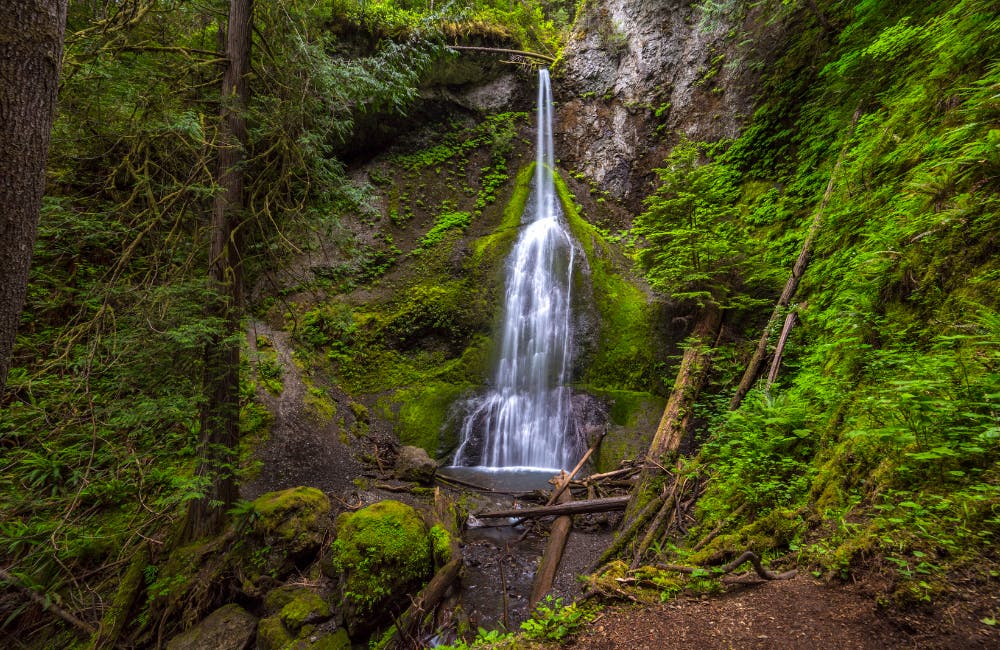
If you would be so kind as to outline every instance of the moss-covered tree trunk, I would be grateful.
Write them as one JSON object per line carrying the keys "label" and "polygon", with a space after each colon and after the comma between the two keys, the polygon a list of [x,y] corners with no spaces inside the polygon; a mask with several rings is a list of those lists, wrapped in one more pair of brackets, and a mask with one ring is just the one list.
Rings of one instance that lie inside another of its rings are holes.
{"label": "moss-covered tree trunk", "polygon": [[721,327],[722,311],[716,304],[709,304],[689,340],[690,344],[683,355],[674,386],[647,454],[647,460],[657,462],[664,456],[677,451],[690,424],[692,410],[698,394],[705,380],[710,363],[710,355],[712,347]]}
{"label": "moss-covered tree trunk", "polygon": [[26,295],[27,280],[37,228],[40,207],[45,185],[45,169],[56,102],[67,7],[67,0],[9,0],[0,11],[0,396],[5,387],[15,335]]}
{"label": "moss-covered tree trunk", "polygon": [[239,434],[239,340],[242,292],[242,277],[239,240],[243,208],[244,162],[247,137],[245,114],[249,93],[247,77],[249,69],[252,28],[252,0],[230,0],[226,49],[227,67],[222,82],[220,140],[218,159],[218,183],[220,188],[214,199],[210,243],[209,277],[216,296],[207,309],[207,316],[224,322],[224,331],[217,334],[206,347],[204,371],[205,402],[201,416],[201,455],[198,472],[212,482],[204,497],[191,502],[182,539],[191,540],[220,532],[225,522],[226,512],[239,496],[235,475],[236,451]]}

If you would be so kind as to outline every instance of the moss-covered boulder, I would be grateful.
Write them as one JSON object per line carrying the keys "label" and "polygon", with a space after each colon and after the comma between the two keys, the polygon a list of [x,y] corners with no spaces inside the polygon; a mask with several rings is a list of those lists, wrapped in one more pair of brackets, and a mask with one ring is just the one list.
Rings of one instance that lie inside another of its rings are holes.
{"label": "moss-covered boulder", "polygon": [[398,501],[386,500],[374,504],[356,512],[342,514],[337,523],[337,537],[332,547],[332,561],[341,578],[342,608],[346,625],[351,636],[356,638],[372,629],[379,619],[386,620],[386,612],[406,601],[406,595],[417,590],[432,571],[432,543],[426,526],[416,511],[411,507]]}
{"label": "moss-covered boulder", "polygon": [[255,617],[237,604],[228,604],[214,611],[205,619],[189,630],[170,640],[167,645],[167,650],[243,650],[251,646],[257,621]]}
{"label": "moss-covered boulder", "polygon": [[296,487],[280,491],[267,493],[255,500],[253,504],[257,516],[254,525],[254,533],[279,546],[290,555],[301,555],[317,551],[322,541],[323,529],[323,519],[330,511],[330,501],[320,490],[310,487]]}
{"label": "moss-covered boulder", "polygon": [[329,603],[319,594],[308,588],[296,585],[285,585],[269,592],[265,600],[266,607],[269,611],[276,612],[279,619],[287,629],[293,632],[298,632],[304,625],[317,623],[329,619],[332,615],[332,610]]}
{"label": "moss-covered boulder", "polygon": [[301,567],[314,559],[322,544],[326,532],[330,525],[329,515],[330,501],[319,489],[308,487],[296,487],[262,495],[253,502],[254,519],[246,534],[241,535],[232,552],[236,573],[240,578],[242,590],[252,596],[261,596],[268,585],[285,578],[297,567]]}
{"label": "moss-covered boulder", "polygon": [[[261,620],[258,626],[258,647],[264,650],[287,650],[301,647],[305,648],[328,647],[324,645],[314,645],[313,638],[319,643],[319,637],[331,637],[327,642],[329,647],[338,648],[343,646],[333,644],[334,633],[337,629],[333,610],[328,600],[324,595],[307,586],[292,584],[279,587],[267,593],[264,602],[264,608],[269,615]],[[346,639],[346,631],[341,631],[341,636]]]}

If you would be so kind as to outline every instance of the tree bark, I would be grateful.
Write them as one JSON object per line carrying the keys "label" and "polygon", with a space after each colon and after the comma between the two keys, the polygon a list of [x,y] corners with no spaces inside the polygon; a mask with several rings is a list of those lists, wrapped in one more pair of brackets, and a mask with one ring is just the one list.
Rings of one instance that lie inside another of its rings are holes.
{"label": "tree bark", "polygon": [[499,518],[503,517],[534,518],[547,516],[604,512],[619,510],[624,510],[630,498],[626,496],[610,497],[589,500],[519,509],[512,509],[475,514],[479,518]]}
{"label": "tree bark", "polygon": [[40,208],[45,186],[45,171],[55,111],[68,0],[9,0],[0,11],[0,293],[0,398],[4,392],[17,328],[26,296],[27,281],[37,229]]}
{"label": "tree bark", "polygon": [[242,265],[239,242],[243,208],[244,161],[247,133],[244,115],[249,97],[248,79],[252,31],[252,0],[230,0],[226,47],[227,65],[222,82],[218,164],[218,184],[220,188],[213,201],[208,276],[217,296],[207,308],[209,317],[221,319],[225,325],[225,331],[217,335],[206,347],[204,358],[204,385],[206,401],[201,414],[201,448],[198,474],[211,480],[209,491],[201,498],[191,501],[182,538],[187,541],[219,533],[225,524],[227,511],[238,498],[238,488],[235,477],[236,451],[239,435],[239,341],[242,292]]}
{"label": "tree bark", "polygon": [[656,462],[665,454],[676,452],[689,426],[693,406],[706,377],[710,362],[711,347],[717,337],[721,326],[722,312],[717,305],[709,304],[691,336],[691,344],[683,355],[674,386],[647,454],[647,459]]}

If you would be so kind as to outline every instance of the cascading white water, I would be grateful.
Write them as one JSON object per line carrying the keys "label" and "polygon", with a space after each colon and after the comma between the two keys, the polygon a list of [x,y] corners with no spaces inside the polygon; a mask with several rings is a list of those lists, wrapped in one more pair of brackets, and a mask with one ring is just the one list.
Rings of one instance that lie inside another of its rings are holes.
{"label": "cascading white water", "polygon": [[454,464],[502,468],[518,467],[563,468],[572,463],[573,444],[570,390],[567,385],[572,364],[571,293],[575,246],[563,222],[563,215],[553,182],[554,154],[552,127],[552,101],[548,70],[541,70],[539,75],[537,145],[533,193],[522,219],[522,232],[507,262],[506,291],[499,360],[488,394],[474,401],[461,429],[461,441]]}

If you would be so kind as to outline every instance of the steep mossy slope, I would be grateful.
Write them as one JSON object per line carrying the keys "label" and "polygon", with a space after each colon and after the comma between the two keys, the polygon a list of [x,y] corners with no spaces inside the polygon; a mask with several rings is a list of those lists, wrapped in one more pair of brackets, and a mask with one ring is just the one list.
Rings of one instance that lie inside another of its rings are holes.
{"label": "steep mossy slope", "polygon": [[[756,114],[739,139],[697,146],[700,164],[685,168],[678,152],[664,163],[664,188],[650,198],[636,228],[647,238],[669,233],[665,246],[682,237],[721,263],[702,267],[685,256],[647,256],[646,267],[656,286],[685,295],[723,295],[734,321],[756,319],[741,342],[717,350],[713,392],[701,405],[709,414],[708,436],[697,463],[711,479],[701,505],[695,541],[739,509],[735,523],[693,560],[724,557],[747,547],[770,553],[794,553],[800,563],[843,577],[860,568],[876,568],[895,579],[886,595],[901,603],[930,601],[962,582],[981,588],[997,575],[996,539],[1000,532],[1000,402],[1000,266],[1000,199],[997,180],[1000,176],[1000,20],[993,2],[815,2],[813,10],[792,15],[774,2],[774,18],[792,21],[784,53],[766,75]],[[792,305],[797,316],[775,385],[755,388],[736,411],[726,409],[734,384],[831,183],[809,265]],[[708,189],[680,207],[686,191],[699,184]]]}

